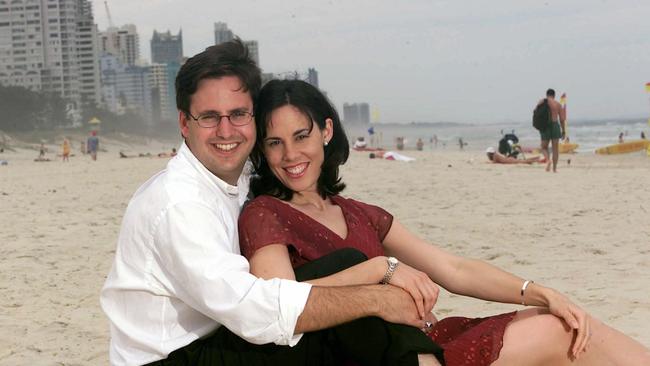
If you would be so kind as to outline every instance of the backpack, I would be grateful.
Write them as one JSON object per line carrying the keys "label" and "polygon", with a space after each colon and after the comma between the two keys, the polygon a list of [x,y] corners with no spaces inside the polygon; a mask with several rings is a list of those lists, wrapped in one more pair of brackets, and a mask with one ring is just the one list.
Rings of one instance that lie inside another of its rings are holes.
{"label": "backpack", "polygon": [[551,122],[551,113],[549,104],[548,99],[544,99],[544,101],[538,105],[534,109],[532,121],[533,127],[540,131],[546,130],[550,126]]}
{"label": "backpack", "polygon": [[498,152],[505,156],[514,157],[518,154],[518,152],[509,142],[510,140],[512,144],[517,144],[519,141],[518,137],[513,133],[508,133],[502,137],[499,141],[498,146]]}

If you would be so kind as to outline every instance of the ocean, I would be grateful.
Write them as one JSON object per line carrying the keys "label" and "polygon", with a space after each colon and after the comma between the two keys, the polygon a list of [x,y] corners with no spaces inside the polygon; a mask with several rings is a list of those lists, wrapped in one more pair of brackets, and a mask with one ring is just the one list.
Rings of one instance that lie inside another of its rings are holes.
{"label": "ocean", "polygon": [[[374,123],[364,126],[355,125],[345,126],[346,132],[350,141],[354,141],[358,136],[364,136],[371,146],[391,150],[396,148],[395,137],[405,137],[405,150],[414,150],[417,141],[420,137],[424,143],[424,150],[443,149],[459,149],[459,138],[467,144],[463,147],[468,150],[484,150],[490,146],[496,147],[503,134],[514,133],[519,139],[520,146],[529,147],[538,147],[540,142],[539,132],[533,128],[531,122],[518,122],[513,123],[477,124],[453,123],[426,123],[388,124]],[[582,153],[594,153],[594,149],[617,143],[619,134],[623,132],[625,141],[638,140],[642,131],[650,138],[650,126],[646,119],[631,119],[629,120],[610,120],[569,122],[567,129],[571,142],[579,144],[577,152]],[[438,141],[437,148],[432,141],[435,135]],[[370,126],[374,131],[372,137],[367,131]]]}

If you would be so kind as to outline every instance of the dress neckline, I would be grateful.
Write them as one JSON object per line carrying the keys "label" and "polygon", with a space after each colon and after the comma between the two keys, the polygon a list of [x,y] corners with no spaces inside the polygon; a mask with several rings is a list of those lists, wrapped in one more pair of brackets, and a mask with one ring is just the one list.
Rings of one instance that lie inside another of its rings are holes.
{"label": "dress neckline", "polygon": [[270,198],[289,208],[290,210],[294,212],[294,215],[305,217],[314,223],[323,228],[327,231],[333,235],[339,240],[345,242],[350,236],[350,226],[346,212],[340,204],[338,200],[339,196],[328,196],[331,201],[334,205],[338,206],[343,216],[344,222],[346,226],[346,230],[347,234],[345,238],[342,237],[337,233],[331,229],[327,226],[323,224],[309,215],[294,207],[287,202],[272,196],[267,196]]}

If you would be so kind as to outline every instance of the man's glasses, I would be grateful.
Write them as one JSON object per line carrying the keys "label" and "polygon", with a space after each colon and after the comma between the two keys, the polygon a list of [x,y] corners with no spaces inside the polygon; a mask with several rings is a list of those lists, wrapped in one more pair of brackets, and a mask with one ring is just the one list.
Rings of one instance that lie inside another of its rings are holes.
{"label": "man's glasses", "polygon": [[234,126],[242,126],[246,125],[252,121],[253,114],[249,112],[245,111],[235,111],[228,115],[221,115],[217,113],[208,113],[195,117],[191,113],[187,112],[187,115],[197,122],[200,127],[205,128],[214,128],[218,126],[221,121],[224,117],[228,119],[230,123]]}

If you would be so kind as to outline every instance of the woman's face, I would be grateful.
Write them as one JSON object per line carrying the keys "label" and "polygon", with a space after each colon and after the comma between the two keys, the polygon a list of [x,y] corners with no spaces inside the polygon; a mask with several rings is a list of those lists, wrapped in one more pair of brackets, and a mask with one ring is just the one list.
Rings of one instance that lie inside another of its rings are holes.
{"label": "woman's face", "polygon": [[267,135],[263,141],[263,151],[272,172],[286,187],[295,192],[317,192],[317,184],[324,158],[324,142],[331,140],[332,130],[332,120],[328,118],[324,129],[320,130],[316,122],[312,122],[309,117],[293,106],[285,105],[273,111],[270,115],[270,119],[267,123]]}

